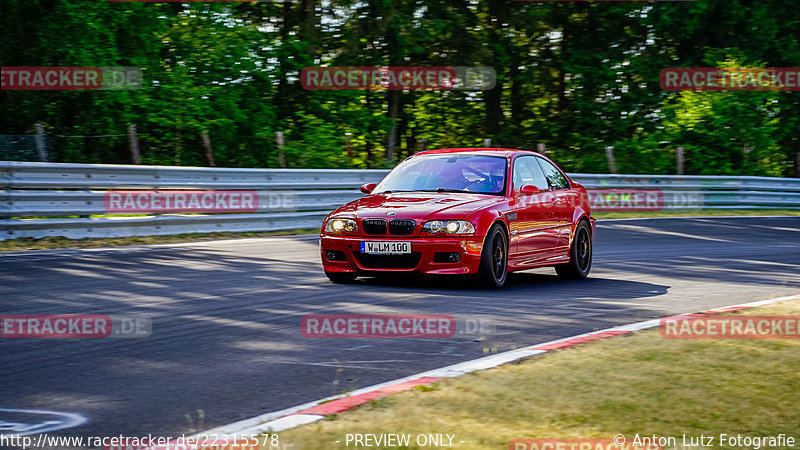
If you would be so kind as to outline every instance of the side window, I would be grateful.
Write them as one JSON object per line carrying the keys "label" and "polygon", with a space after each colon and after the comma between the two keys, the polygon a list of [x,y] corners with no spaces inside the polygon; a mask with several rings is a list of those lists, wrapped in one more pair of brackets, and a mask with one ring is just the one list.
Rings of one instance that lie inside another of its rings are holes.
{"label": "side window", "polygon": [[532,178],[530,171],[526,164],[524,163],[526,158],[517,158],[514,163],[513,178],[513,186],[515,191],[519,190],[525,183],[525,180]]}
{"label": "side window", "polygon": [[551,189],[555,190],[558,189],[567,189],[571,186],[565,176],[551,163],[540,158],[536,158],[541,166],[544,175],[549,183]]}
{"label": "side window", "polygon": [[536,162],[536,158],[532,156],[524,156],[516,159],[514,166],[513,181],[514,189],[517,190],[524,185],[533,185],[543,191],[549,189],[548,182],[540,167]]}

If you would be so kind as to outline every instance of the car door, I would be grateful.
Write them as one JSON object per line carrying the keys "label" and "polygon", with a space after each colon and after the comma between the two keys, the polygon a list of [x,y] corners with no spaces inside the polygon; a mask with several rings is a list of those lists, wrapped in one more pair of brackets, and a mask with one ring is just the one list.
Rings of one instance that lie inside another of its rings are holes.
{"label": "car door", "polygon": [[553,223],[558,237],[556,247],[554,254],[555,257],[568,255],[570,234],[572,229],[572,224],[574,209],[578,199],[578,191],[572,188],[570,183],[566,176],[552,163],[542,158],[537,158],[537,160],[548,183],[550,190],[550,208],[553,215]]}
{"label": "car door", "polygon": [[[551,210],[551,206],[549,202],[549,184],[537,161],[536,156],[520,156],[515,159],[512,174],[512,202],[515,216],[514,220],[510,220],[510,231],[512,243],[510,265],[515,266],[525,266],[537,263],[550,257],[558,243],[557,221]],[[541,191],[534,195],[524,195],[519,190],[525,185],[533,185]]]}

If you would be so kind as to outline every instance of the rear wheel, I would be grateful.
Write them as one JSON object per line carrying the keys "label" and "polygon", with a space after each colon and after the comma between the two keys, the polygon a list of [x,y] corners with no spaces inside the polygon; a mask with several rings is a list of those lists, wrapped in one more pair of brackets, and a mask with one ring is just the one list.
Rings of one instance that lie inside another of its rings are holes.
{"label": "rear wheel", "polygon": [[570,252],[570,262],[565,264],[557,265],[555,268],[557,273],[560,278],[577,280],[586,278],[590,272],[592,260],[592,242],[590,228],[587,221],[583,220],[577,225]]}
{"label": "rear wheel", "polygon": [[354,281],[357,277],[356,273],[344,272],[325,272],[325,274],[331,282],[336,283],[350,283]]}
{"label": "rear wheel", "polygon": [[487,234],[482,251],[478,279],[481,286],[492,288],[499,288],[503,286],[507,279],[508,241],[505,231],[500,224],[494,224]]}

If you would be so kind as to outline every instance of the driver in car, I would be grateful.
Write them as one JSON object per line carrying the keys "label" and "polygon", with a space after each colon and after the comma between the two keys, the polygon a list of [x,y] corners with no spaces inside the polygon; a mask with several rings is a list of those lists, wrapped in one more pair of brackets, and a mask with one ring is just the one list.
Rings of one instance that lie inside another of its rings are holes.
{"label": "driver in car", "polygon": [[438,174],[437,181],[437,185],[432,188],[437,189],[444,188],[442,189],[464,190],[471,183],[464,175],[464,169],[463,164],[458,163],[448,167],[440,173]]}

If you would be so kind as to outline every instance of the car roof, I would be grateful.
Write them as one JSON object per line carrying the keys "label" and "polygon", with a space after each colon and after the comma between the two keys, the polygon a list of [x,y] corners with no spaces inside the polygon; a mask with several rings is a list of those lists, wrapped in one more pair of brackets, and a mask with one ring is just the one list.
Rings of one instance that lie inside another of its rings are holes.
{"label": "car roof", "polygon": [[413,154],[414,156],[419,155],[444,154],[465,153],[483,155],[503,156],[507,157],[516,154],[530,154],[539,155],[539,153],[529,150],[510,149],[502,148],[451,148],[447,149],[441,149],[429,150]]}

